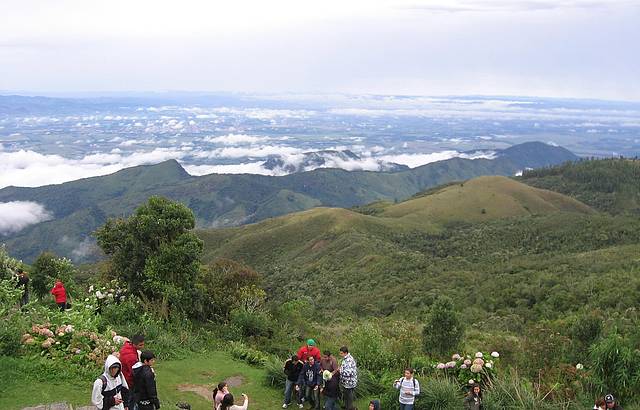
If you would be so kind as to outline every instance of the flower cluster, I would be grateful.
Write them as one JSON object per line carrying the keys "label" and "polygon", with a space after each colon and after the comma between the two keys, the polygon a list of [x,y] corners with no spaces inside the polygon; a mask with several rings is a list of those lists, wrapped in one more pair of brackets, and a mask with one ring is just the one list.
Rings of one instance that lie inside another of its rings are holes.
{"label": "flower cluster", "polygon": [[105,335],[101,335],[95,332],[83,330],[77,332],[73,325],[65,324],[55,326],[50,323],[34,324],[29,333],[25,333],[22,337],[22,343],[25,349],[38,353],[42,356],[67,360],[83,365],[91,363],[101,365],[109,354],[116,353],[127,339],[112,331]]}
{"label": "flower cluster", "polygon": [[93,307],[100,308],[106,305],[113,304],[113,303],[118,304],[124,302],[127,297],[127,289],[119,284],[116,280],[112,280],[105,285],[100,286],[96,285],[91,285],[88,289],[89,297],[85,298],[86,307],[88,308]]}
{"label": "flower cluster", "polygon": [[479,351],[474,354],[462,355],[457,353],[451,356],[451,361],[438,363],[434,367],[438,370],[444,371],[447,377],[455,378],[462,384],[484,383],[494,377],[495,373],[495,364],[500,356],[498,352],[494,352],[487,354]]}

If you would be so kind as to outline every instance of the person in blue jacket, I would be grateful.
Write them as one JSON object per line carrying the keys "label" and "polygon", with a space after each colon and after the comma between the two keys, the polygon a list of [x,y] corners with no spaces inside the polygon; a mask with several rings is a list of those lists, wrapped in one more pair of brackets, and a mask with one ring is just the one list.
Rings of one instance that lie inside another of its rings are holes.
{"label": "person in blue jacket", "polygon": [[313,356],[309,356],[299,376],[298,384],[295,389],[304,389],[304,395],[306,400],[309,401],[313,408],[316,410],[320,410],[320,387],[322,382],[322,378],[320,365]]}

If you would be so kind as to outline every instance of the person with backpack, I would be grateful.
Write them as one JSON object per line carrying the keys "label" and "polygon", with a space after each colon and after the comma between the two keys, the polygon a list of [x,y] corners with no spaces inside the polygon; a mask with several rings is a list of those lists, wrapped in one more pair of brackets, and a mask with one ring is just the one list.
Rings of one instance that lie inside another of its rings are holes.
{"label": "person with backpack", "polygon": [[343,389],[343,394],[345,409],[348,410],[354,410],[355,390],[357,386],[358,378],[357,365],[355,360],[349,352],[348,348],[345,346],[340,347],[340,354],[342,358],[342,362],[340,366],[333,374],[334,375],[339,373],[340,377],[340,382]]}
{"label": "person with backpack", "polygon": [[413,410],[416,396],[420,394],[420,386],[418,381],[414,377],[414,369],[407,368],[404,372],[404,376],[394,382],[394,387],[400,391],[399,398],[400,410]]}
{"label": "person with backpack", "polygon": [[340,391],[339,374],[334,375],[328,370],[324,370],[322,374],[324,383],[322,388],[321,393],[325,398],[324,410],[337,410],[337,400],[338,400]]}
{"label": "person with backpack", "polygon": [[157,389],[155,378],[155,373],[152,368],[155,363],[155,354],[148,350],[142,352],[140,356],[140,361],[133,366],[133,376],[134,384],[133,393],[135,402],[138,406],[138,410],[155,410],[160,408],[160,403],[158,398]]}
{"label": "person with backpack", "polygon": [[471,388],[468,394],[464,400],[464,410],[483,410],[482,398],[482,394],[480,384],[474,383]]}
{"label": "person with backpack", "polygon": [[103,374],[94,381],[91,400],[93,405],[100,410],[125,410],[129,401],[129,391],[127,383],[121,372],[121,364],[118,358],[110,354],[105,361]]}
{"label": "person with backpack", "polygon": [[316,410],[320,410],[320,381],[321,377],[320,366],[313,356],[309,356],[299,376],[297,390],[304,389],[304,396],[307,401],[311,402],[313,408]]}
{"label": "person with backpack", "polygon": [[242,395],[244,399],[243,405],[239,406],[234,404],[234,398],[232,394],[228,393],[224,397],[221,403],[220,410],[247,410],[248,406],[248,396],[243,393]]}
{"label": "person with backpack", "polygon": [[67,296],[66,291],[62,282],[60,279],[57,279],[54,286],[50,292],[54,297],[56,303],[61,311],[65,310],[67,306]]}
{"label": "person with backpack", "polygon": [[[297,355],[294,355],[284,363],[283,371],[286,375],[286,380],[284,396],[284,402],[281,408],[286,408],[290,405],[293,391],[297,386],[298,380],[304,366],[304,364],[299,360]],[[298,392],[297,398],[298,407],[303,408],[302,399],[302,393]]]}

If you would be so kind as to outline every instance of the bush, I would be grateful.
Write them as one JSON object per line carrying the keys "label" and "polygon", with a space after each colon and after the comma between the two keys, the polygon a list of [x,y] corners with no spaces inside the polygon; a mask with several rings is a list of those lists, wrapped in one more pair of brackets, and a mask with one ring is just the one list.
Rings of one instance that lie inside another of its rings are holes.
{"label": "bush", "polygon": [[360,369],[367,369],[371,371],[380,371],[389,368],[394,359],[378,326],[370,322],[367,322],[355,328],[351,335],[349,348],[356,359]]}
{"label": "bush", "polygon": [[271,332],[271,319],[267,313],[258,311],[259,312],[250,312],[243,308],[235,309],[231,312],[231,324],[239,328],[243,337],[253,337],[268,336]]}
{"label": "bush", "polygon": [[600,395],[612,392],[622,401],[636,396],[640,385],[640,352],[633,347],[629,340],[624,338],[618,334],[613,333],[596,344],[591,347],[590,352],[591,369],[593,370],[593,384],[596,391]]}
{"label": "bush", "polygon": [[257,366],[264,366],[267,362],[268,358],[267,355],[258,350],[251,348],[240,342],[231,342],[228,344],[231,355],[238,360],[242,360],[252,365]]}
{"label": "bush", "polygon": [[[414,410],[459,410],[462,406],[463,396],[457,384],[446,379],[434,378],[435,379],[422,380],[418,379],[421,391],[420,395],[416,397]],[[399,395],[398,390],[387,386],[381,396],[381,409],[392,409],[398,407],[398,399]]]}
{"label": "bush", "polygon": [[569,403],[563,403],[546,401],[546,399],[552,397],[552,391],[541,390],[540,387],[535,387],[529,382],[519,377],[518,373],[514,373],[504,377],[498,378],[494,381],[491,389],[484,392],[484,398],[483,403],[486,410],[522,409],[525,410],[541,410],[564,409],[568,408]]}
{"label": "bush", "polygon": [[449,297],[440,296],[434,303],[431,308],[427,317],[423,331],[423,345],[425,353],[444,355],[456,349],[461,341],[464,333],[463,325],[454,307],[453,301]]}
{"label": "bush", "polygon": [[285,385],[286,381],[286,376],[283,370],[284,364],[284,360],[279,359],[278,357],[272,356],[266,360],[265,364],[266,374],[265,380],[265,384],[270,387],[274,387],[279,389],[283,389]]}

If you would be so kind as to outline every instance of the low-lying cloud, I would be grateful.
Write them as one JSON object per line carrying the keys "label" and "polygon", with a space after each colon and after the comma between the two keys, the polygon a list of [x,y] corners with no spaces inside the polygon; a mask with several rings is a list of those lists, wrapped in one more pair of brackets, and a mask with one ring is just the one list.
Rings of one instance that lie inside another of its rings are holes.
{"label": "low-lying cloud", "polygon": [[0,203],[0,234],[6,234],[18,232],[28,226],[52,219],[54,217],[40,204],[35,202],[23,201],[12,201],[8,202]]}

